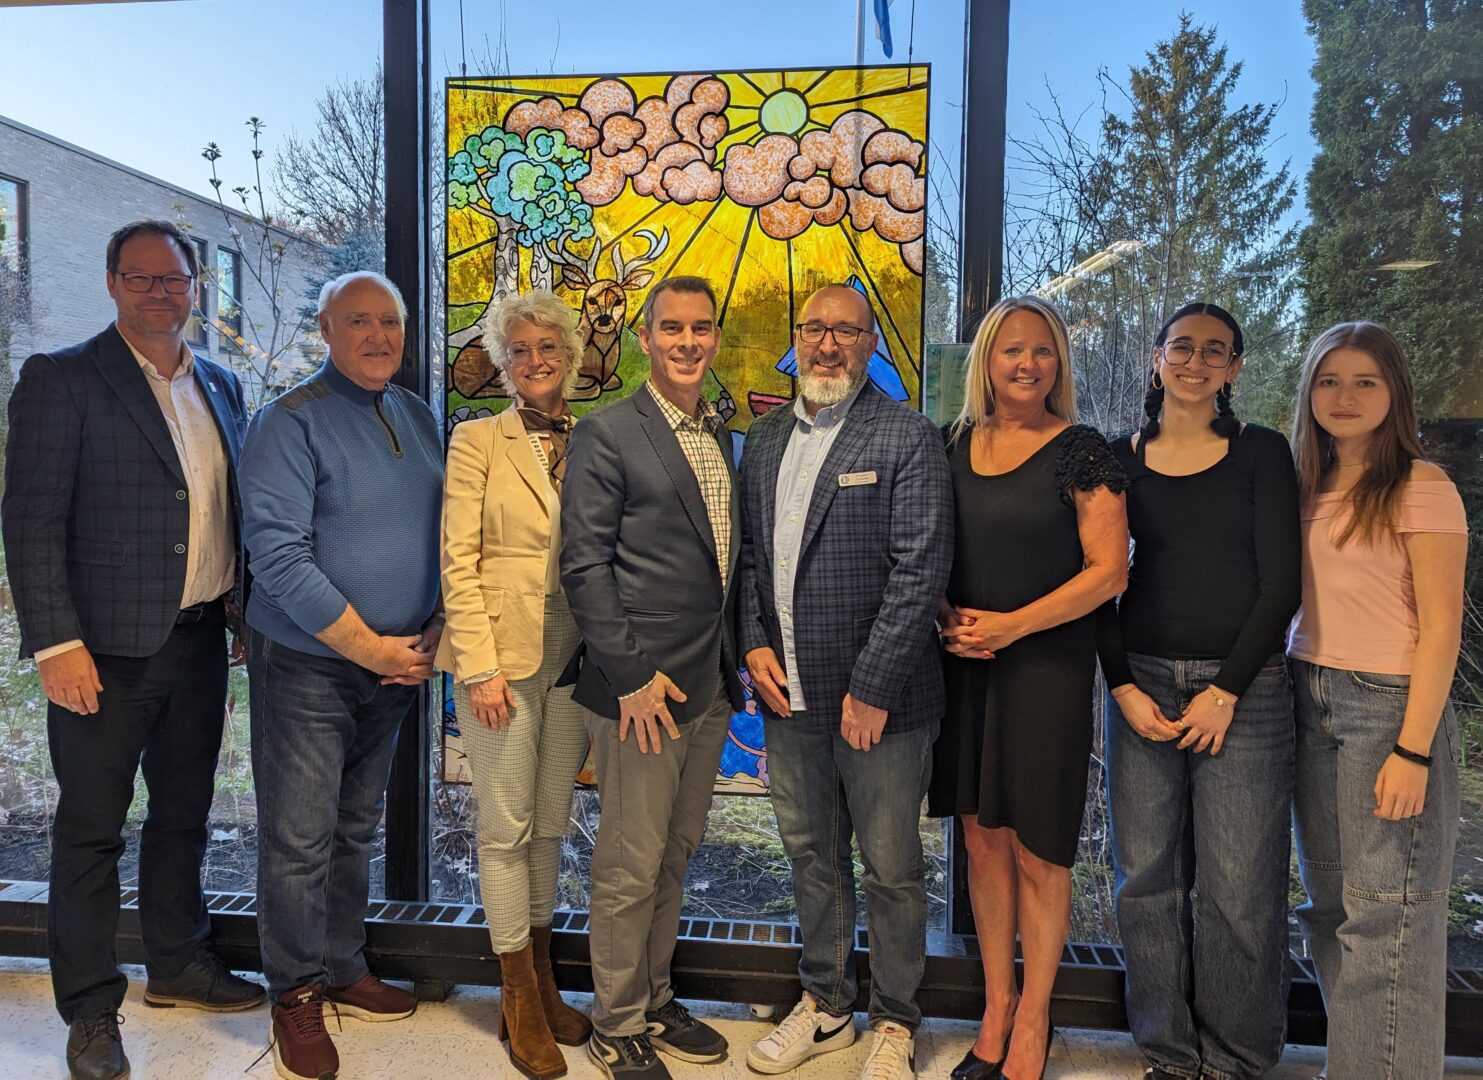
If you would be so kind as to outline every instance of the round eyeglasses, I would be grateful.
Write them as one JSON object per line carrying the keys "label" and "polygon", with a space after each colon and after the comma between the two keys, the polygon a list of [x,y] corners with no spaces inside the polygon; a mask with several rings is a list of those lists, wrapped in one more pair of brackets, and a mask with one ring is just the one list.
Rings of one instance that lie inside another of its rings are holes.
{"label": "round eyeglasses", "polygon": [[1187,365],[1198,351],[1205,366],[1212,368],[1225,368],[1234,357],[1229,347],[1220,342],[1209,342],[1197,349],[1192,344],[1185,342],[1176,342],[1159,348],[1167,363],[1175,365]]}

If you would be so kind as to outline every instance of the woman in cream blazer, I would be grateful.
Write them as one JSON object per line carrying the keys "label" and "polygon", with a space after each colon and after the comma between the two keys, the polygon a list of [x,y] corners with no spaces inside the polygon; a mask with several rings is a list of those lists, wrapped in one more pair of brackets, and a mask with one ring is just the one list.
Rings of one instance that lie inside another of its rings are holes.
{"label": "woman in cream blazer", "polygon": [[453,676],[455,705],[477,805],[477,842],[480,888],[492,945],[502,965],[501,1032],[515,1067],[533,1080],[547,1080],[567,1072],[557,1044],[581,1045],[592,1030],[586,1017],[563,1002],[554,986],[549,949],[561,844],[570,813],[573,783],[588,746],[582,711],[557,679],[578,647],[579,635],[559,583],[560,487],[572,417],[565,397],[574,381],[581,352],[575,314],[547,290],[509,296],[484,315],[482,338],[513,403],[498,416],[465,421],[455,427],[448,446],[443,524],[442,585],[447,622],[435,663]]}

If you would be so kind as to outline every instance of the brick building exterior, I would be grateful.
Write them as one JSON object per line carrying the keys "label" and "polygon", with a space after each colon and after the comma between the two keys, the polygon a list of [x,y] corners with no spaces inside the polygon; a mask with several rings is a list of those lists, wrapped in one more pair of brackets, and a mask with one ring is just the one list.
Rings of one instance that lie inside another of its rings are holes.
{"label": "brick building exterior", "polygon": [[273,229],[270,244],[283,246],[276,291],[281,315],[274,320],[266,260],[260,260],[263,232],[240,214],[227,213],[215,202],[0,115],[0,264],[24,272],[25,288],[0,291],[1,316],[13,327],[9,363],[15,368],[32,352],[86,340],[112,321],[115,311],[106,290],[104,258],[108,235],[122,223],[148,216],[179,223],[195,240],[202,267],[200,314],[187,332],[193,346],[231,367],[243,380],[251,408],[316,367],[325,350],[311,319],[301,321],[299,310],[311,300],[308,284],[323,250],[314,242],[287,230]]}

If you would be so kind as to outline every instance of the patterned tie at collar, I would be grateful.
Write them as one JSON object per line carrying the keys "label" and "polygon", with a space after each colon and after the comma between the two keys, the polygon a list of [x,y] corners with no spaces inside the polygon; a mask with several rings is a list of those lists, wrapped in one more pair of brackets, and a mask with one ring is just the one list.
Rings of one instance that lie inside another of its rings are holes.
{"label": "patterned tie at collar", "polygon": [[546,453],[548,474],[555,489],[559,492],[564,475],[567,442],[574,420],[570,414],[554,416],[529,406],[515,406],[528,434],[549,436],[550,448]]}
{"label": "patterned tie at collar", "polygon": [[554,416],[528,406],[517,406],[517,411],[523,422],[527,432],[532,433],[553,432],[564,436],[570,433],[574,417],[567,415]]}

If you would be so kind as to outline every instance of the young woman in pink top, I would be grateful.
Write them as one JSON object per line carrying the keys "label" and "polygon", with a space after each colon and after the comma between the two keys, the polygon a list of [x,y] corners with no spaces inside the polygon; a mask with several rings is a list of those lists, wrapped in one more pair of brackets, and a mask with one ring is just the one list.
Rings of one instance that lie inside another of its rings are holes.
{"label": "young woman in pink top", "polygon": [[1298,723],[1295,815],[1301,874],[1309,899],[1298,911],[1319,978],[1328,1017],[1328,1078],[1441,1076],[1443,1068],[1447,902],[1459,810],[1456,723],[1448,698],[1460,645],[1467,535],[1464,509],[1456,489],[1440,468],[1423,459],[1410,376],[1400,343],[1384,325],[1354,321],[1320,333],[1304,359],[1293,431],[1303,521],[1303,602],[1290,635]]}

